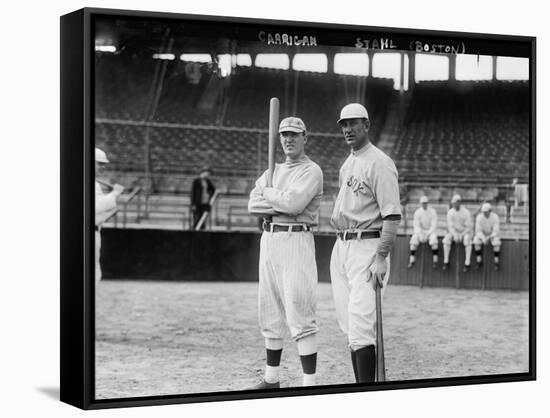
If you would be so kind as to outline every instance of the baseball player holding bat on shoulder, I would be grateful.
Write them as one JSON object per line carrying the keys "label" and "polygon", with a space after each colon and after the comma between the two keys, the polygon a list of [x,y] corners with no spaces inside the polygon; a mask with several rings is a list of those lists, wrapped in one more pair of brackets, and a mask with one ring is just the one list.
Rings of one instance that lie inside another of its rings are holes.
{"label": "baseball player holding bat on shoulder", "polygon": [[307,142],[306,127],[303,121],[295,116],[282,119],[278,130],[281,144],[286,157],[285,163],[274,165],[272,182],[268,170],[259,178],[250,194],[248,209],[250,213],[264,218],[263,229],[260,245],[259,270],[259,321],[266,348],[266,366],[264,380],[252,389],[276,389],[280,387],[279,372],[284,337],[289,328],[292,339],[296,341],[303,371],[303,386],[316,385],[317,342],[316,301],[317,269],[316,265],[314,239],[311,228],[318,223],[318,215],[323,188],[323,176],[320,167],[306,156],[304,149]]}
{"label": "baseball player holding bat on shoulder", "polygon": [[356,102],[343,107],[338,121],[347,144],[352,151],[340,169],[339,178],[340,187],[330,222],[337,232],[337,238],[332,251],[330,266],[331,281],[339,325],[348,338],[352,364],[356,382],[374,382],[376,373],[379,382],[385,380],[381,326],[381,307],[379,303],[377,312],[377,299],[381,301],[381,292],[385,289],[389,276],[389,252],[394,242],[401,215],[397,170],[392,159],[371,143],[368,134],[370,123],[366,108]]}
{"label": "baseball player holding bat on shoulder", "polygon": [[[95,233],[95,277],[96,283],[102,278],[102,274],[100,262],[101,236],[101,225],[117,211],[117,199],[125,188],[118,184],[112,185],[100,180],[97,178],[103,171],[104,167],[109,161],[104,151],[98,148],[95,148]],[[107,194],[103,190],[102,185],[110,190]]]}

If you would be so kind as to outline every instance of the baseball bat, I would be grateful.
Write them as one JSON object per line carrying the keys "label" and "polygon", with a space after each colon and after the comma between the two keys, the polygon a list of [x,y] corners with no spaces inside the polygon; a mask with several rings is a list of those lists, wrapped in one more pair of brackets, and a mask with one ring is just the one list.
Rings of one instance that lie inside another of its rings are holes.
{"label": "baseball bat", "polygon": [[384,351],[383,338],[382,311],[381,292],[381,288],[379,284],[377,284],[376,289],[376,323],[377,327],[376,338],[376,362],[377,360],[376,369],[376,378],[377,382],[383,382],[386,380],[385,371]]}
{"label": "baseball bat", "polygon": [[275,167],[275,159],[276,145],[278,137],[279,112],[280,106],[279,99],[275,97],[270,99],[269,116],[269,132],[268,155],[268,167],[267,186],[272,187],[274,169]]}
{"label": "baseball bat", "polygon": [[100,184],[112,190],[114,189],[114,186],[108,182],[106,181],[101,180],[96,178],[95,181],[96,181]]}
{"label": "baseball bat", "polygon": [[[210,213],[210,211],[205,211],[201,216],[201,217],[195,228],[195,230],[200,230]],[[210,199],[208,204],[212,207],[217,198],[219,192],[216,190],[213,195]]]}

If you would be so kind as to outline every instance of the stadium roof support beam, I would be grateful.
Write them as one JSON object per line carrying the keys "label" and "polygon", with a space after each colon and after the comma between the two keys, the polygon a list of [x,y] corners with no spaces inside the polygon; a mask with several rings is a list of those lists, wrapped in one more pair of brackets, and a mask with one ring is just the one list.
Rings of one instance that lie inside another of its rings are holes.
{"label": "stadium roof support beam", "polygon": [[413,52],[408,52],[409,63],[408,70],[408,80],[409,78],[408,87],[409,92],[411,92],[414,90],[415,82],[415,53]]}
{"label": "stadium roof support beam", "polygon": [[374,52],[371,50],[367,50],[368,62],[368,78],[372,78],[373,77],[372,73],[373,65],[373,60]]}
{"label": "stadium roof support beam", "polygon": [[405,56],[404,52],[401,52],[400,55],[400,86],[399,84],[400,92],[403,93],[404,91],[404,74],[405,60],[404,56]]}
{"label": "stadium roof support beam", "polygon": [[497,56],[492,56],[492,78],[491,76],[492,81],[496,81],[497,65]]}
{"label": "stadium roof support beam", "polygon": [[448,56],[449,62],[449,76],[448,78],[451,83],[455,83],[456,81],[456,55],[452,54]]}
{"label": "stadium roof support beam", "polygon": [[335,53],[328,53],[326,54],[327,58],[327,73],[330,74],[334,74],[334,67],[335,57]]}

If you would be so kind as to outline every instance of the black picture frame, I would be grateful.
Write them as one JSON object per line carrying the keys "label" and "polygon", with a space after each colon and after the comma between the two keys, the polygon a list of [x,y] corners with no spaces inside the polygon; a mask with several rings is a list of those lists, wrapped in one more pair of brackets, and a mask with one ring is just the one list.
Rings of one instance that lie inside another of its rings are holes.
{"label": "black picture frame", "polygon": [[[83,409],[95,409],[278,397],[345,393],[384,390],[525,381],[536,379],[536,196],[535,160],[536,145],[536,38],[530,37],[345,25],[180,14],[91,8],[85,8],[61,17],[61,224],[61,253],[60,396],[62,401]],[[284,388],[277,391],[240,391],[198,394],[184,394],[96,400],[94,394],[94,328],[94,252],[92,179],[94,174],[93,133],[94,114],[92,65],[94,53],[92,21],[96,16],[117,16],[166,20],[199,22],[249,26],[255,31],[261,28],[293,27],[298,31],[337,33],[341,35],[329,38],[336,45],[356,39],[358,33],[391,36],[399,43],[399,49],[412,49],[413,42],[420,40],[425,45],[439,45],[440,39],[459,49],[468,47],[468,51],[488,55],[524,56],[530,58],[529,83],[530,88],[529,209],[529,372],[525,373],[388,382],[366,385],[343,384],[310,388]]]}

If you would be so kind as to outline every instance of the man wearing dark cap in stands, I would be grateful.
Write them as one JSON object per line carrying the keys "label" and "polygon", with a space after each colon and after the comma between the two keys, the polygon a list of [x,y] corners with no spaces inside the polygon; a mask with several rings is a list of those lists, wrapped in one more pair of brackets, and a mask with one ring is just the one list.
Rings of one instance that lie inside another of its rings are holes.
{"label": "man wearing dark cap in stands", "polygon": [[[191,209],[193,217],[193,229],[196,228],[203,214],[211,211],[211,206],[210,201],[215,192],[215,188],[210,178],[211,171],[209,167],[204,167],[201,171],[199,177],[193,181],[191,193]],[[202,222],[201,229],[204,229],[206,222]]]}

